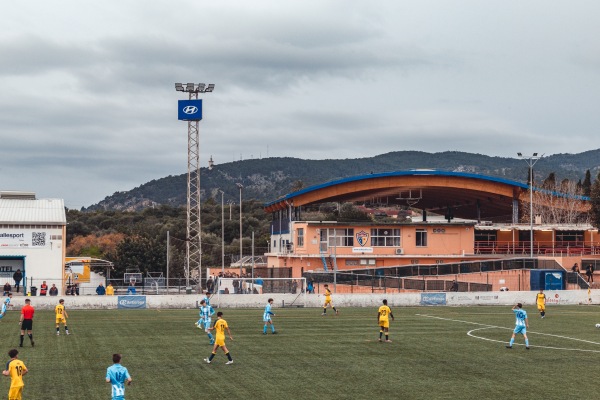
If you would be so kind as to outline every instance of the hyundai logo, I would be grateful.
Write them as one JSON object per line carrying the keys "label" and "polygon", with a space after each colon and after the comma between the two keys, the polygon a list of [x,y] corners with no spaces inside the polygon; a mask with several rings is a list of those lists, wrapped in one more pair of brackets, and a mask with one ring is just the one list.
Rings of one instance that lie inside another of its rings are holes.
{"label": "hyundai logo", "polygon": [[184,113],[189,115],[194,114],[198,112],[198,107],[194,106],[187,106],[182,109],[182,110]]}

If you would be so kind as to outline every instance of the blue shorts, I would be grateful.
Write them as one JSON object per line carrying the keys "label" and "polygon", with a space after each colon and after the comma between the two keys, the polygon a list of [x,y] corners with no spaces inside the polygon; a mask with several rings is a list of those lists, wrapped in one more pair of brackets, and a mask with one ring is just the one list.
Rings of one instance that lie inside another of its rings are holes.
{"label": "blue shorts", "polygon": [[513,332],[515,334],[521,334],[526,335],[526,327],[524,326],[516,326]]}

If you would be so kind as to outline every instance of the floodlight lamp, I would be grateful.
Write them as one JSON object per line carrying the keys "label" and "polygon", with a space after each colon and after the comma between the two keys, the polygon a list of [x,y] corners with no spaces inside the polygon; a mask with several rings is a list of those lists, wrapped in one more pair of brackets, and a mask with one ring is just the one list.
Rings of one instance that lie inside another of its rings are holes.
{"label": "floodlight lamp", "polygon": [[204,92],[205,86],[205,84],[204,83],[201,83],[197,84],[197,91],[200,92]]}
{"label": "floodlight lamp", "polygon": [[518,157],[522,157],[522,153],[519,152],[517,153]]}
{"label": "floodlight lamp", "polygon": [[244,186],[240,183],[236,183],[237,187],[240,189],[244,188]]}
{"label": "floodlight lamp", "polygon": [[538,155],[538,153],[533,153],[533,157],[537,157]]}
{"label": "floodlight lamp", "polygon": [[195,87],[194,83],[187,83],[186,88],[187,91],[192,92],[194,91],[194,85]]}
{"label": "floodlight lamp", "polygon": [[205,90],[205,92],[213,92],[215,85],[216,84],[208,84],[208,85]]}
{"label": "floodlight lamp", "polygon": [[184,91],[184,87],[183,87],[182,83],[175,83],[175,87],[177,91]]}

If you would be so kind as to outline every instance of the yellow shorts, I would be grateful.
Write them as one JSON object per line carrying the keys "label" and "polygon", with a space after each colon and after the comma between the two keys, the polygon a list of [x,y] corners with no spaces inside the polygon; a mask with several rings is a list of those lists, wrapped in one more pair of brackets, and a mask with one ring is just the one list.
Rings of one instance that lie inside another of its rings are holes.
{"label": "yellow shorts", "polygon": [[379,326],[383,328],[389,328],[389,320],[384,320],[386,321],[379,321]]}
{"label": "yellow shorts", "polygon": [[326,299],[324,303],[323,307],[326,307],[328,305],[333,306],[332,301],[331,299]]}
{"label": "yellow shorts", "polygon": [[225,346],[225,337],[223,336],[224,337],[217,336],[215,339],[215,344],[222,347]]}
{"label": "yellow shorts", "polygon": [[64,324],[66,324],[66,319],[64,318],[58,318],[57,316],[56,320],[56,324],[58,324],[62,322]]}
{"label": "yellow shorts", "polygon": [[21,400],[22,398],[23,385],[19,387],[11,387],[9,390],[8,400]]}
{"label": "yellow shorts", "polygon": [[539,304],[538,302],[537,307],[539,311],[545,311],[545,304]]}

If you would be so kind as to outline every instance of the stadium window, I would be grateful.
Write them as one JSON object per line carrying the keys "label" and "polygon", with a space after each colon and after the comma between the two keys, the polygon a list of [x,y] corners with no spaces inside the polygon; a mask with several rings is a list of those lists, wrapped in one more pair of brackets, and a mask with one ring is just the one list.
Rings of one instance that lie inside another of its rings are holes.
{"label": "stadium window", "polygon": [[354,244],[354,228],[338,228],[336,229],[328,229],[328,246],[331,247],[337,246],[346,247],[352,247]]}
{"label": "stadium window", "polygon": [[419,247],[426,247],[427,245],[427,230],[425,229],[418,229],[417,228],[415,237],[416,239],[416,246]]}
{"label": "stadium window", "polygon": [[401,241],[400,229],[388,229],[372,228],[371,231],[371,246],[392,247],[400,247]]}
{"label": "stadium window", "polygon": [[297,246],[300,247],[304,247],[304,228],[298,228],[297,235]]}

